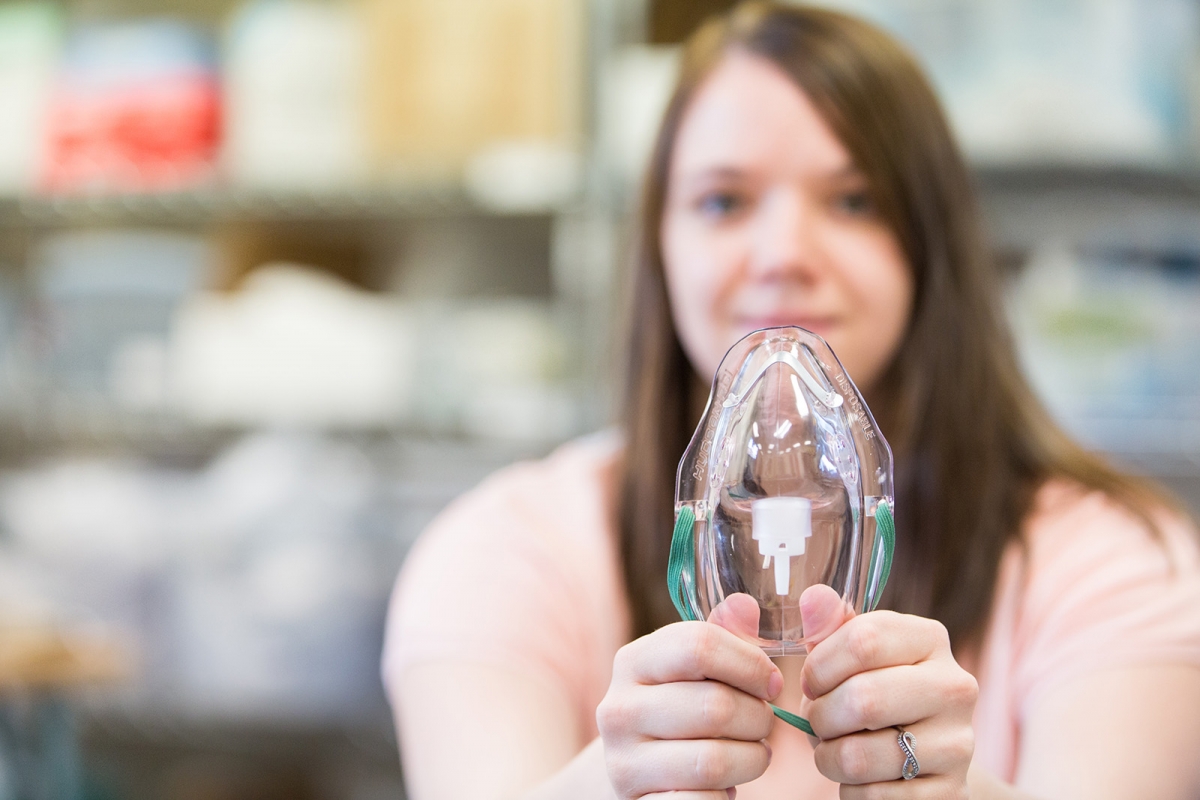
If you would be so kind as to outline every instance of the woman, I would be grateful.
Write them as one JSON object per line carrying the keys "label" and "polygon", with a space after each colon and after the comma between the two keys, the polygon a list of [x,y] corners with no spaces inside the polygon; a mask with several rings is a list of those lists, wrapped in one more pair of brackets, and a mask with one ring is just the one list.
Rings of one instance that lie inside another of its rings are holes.
{"label": "woman", "polygon": [[[744,798],[923,797],[1193,798],[1200,790],[1200,562],[1191,529],[1151,490],[1117,473],[1063,438],[1019,376],[998,306],[998,289],[981,241],[968,175],[933,95],[911,59],[888,37],[860,21],[828,11],[752,3],[694,35],[649,167],[636,285],[623,435],[573,442],[541,463],[515,465],[448,508],[410,555],[396,593],[384,666],[413,798]],[[896,455],[898,552],[882,611],[847,619],[830,590],[813,586],[801,600],[806,633],[817,634],[807,659],[770,659],[738,637],[745,610],[727,601],[708,622],[677,622],[665,586],[675,467],[704,405],[709,380],[726,348],[751,329],[798,324],[827,339],[867,398]],[[767,700],[808,716],[817,736],[811,739],[772,719]],[[913,733],[920,775],[901,780],[905,756],[893,725]]]}

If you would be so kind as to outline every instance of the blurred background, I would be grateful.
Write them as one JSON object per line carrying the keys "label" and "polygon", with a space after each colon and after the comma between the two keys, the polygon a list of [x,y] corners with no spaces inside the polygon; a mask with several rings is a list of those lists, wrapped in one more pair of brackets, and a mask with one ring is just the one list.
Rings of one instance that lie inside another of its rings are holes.
{"label": "blurred background", "polygon": [[[402,798],[402,778],[377,666],[388,590],[411,541],[444,504],[495,468],[609,423],[617,384],[620,266],[628,250],[638,177],[676,66],[678,44],[721,0],[40,0],[0,3],[0,800]],[[1195,0],[845,0],[832,4],[871,17],[907,41],[930,71],[975,169],[1025,365],[1041,394],[1071,432],[1135,470],[1160,477],[1200,509],[1200,3]]]}

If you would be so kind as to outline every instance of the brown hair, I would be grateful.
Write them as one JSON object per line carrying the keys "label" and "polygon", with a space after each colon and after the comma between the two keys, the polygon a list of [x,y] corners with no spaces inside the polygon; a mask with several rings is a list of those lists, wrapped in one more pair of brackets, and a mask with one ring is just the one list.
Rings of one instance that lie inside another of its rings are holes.
{"label": "brown hair", "polygon": [[974,641],[986,623],[1003,548],[1018,535],[1038,487],[1049,477],[1062,477],[1109,494],[1153,528],[1150,517],[1158,496],[1148,486],[1120,474],[1070,441],[1051,420],[1022,377],[999,305],[1000,287],[982,235],[971,179],[934,94],[913,59],[889,36],[861,20],[828,10],[753,2],[711,21],[694,33],[685,50],[681,73],[653,149],[645,183],[633,281],[624,418],[627,442],[618,502],[621,554],[636,636],[677,619],[665,586],[677,462],[690,439],[698,407],[708,390],[687,360],[671,320],[659,241],[673,143],[691,96],[728,51],[739,50],[770,60],[796,81],[867,176],[873,201],[901,245],[916,284],[912,315],[897,354],[869,395],[873,411],[896,456],[896,508],[900,546],[883,606],[936,618],[946,625],[956,645]]}

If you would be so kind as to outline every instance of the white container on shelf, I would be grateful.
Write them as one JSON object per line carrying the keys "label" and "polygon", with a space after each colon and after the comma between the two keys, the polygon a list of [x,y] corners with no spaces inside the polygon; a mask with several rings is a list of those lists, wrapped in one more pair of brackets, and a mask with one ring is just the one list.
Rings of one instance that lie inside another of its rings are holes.
{"label": "white container on shelf", "polygon": [[365,45],[361,23],[353,5],[283,0],[262,0],[241,8],[230,27],[225,56],[226,124],[225,166],[235,184],[279,190],[324,190],[358,184],[364,180],[366,160],[363,55]]}
{"label": "white container on shelf", "polygon": [[938,90],[966,152],[976,161],[999,164],[1032,161],[1076,163],[1159,163],[1180,155],[1187,142],[1189,74],[1197,41],[1197,10],[1189,0],[864,0],[822,0],[826,4],[872,19],[904,41],[926,68]]}
{"label": "white container on shelf", "polygon": [[238,292],[227,296],[213,293],[194,296],[181,309],[174,322],[169,355],[173,401],[188,417],[207,424],[333,428],[387,427],[405,418],[409,394],[411,336],[403,309],[397,302],[350,287],[331,275],[295,265],[271,264],[256,269]]}
{"label": "white container on shelf", "polygon": [[631,187],[638,184],[647,165],[659,127],[679,71],[681,52],[679,47],[637,45],[627,47],[615,54],[605,66],[602,78],[603,125],[602,132],[605,156],[613,165],[624,182]]}
{"label": "white container on shelf", "polygon": [[423,426],[435,431],[451,431],[488,441],[547,443],[561,440],[578,432],[579,408],[569,382],[571,348],[566,331],[550,305],[542,300],[515,298],[450,302],[425,308],[418,367],[420,392],[416,412]]}
{"label": "white container on shelf", "polygon": [[138,665],[127,691],[94,698],[132,713],[140,707],[177,717],[200,717],[231,722],[353,719],[380,704],[378,677],[379,638],[387,599],[401,556],[401,547],[378,515],[385,483],[379,467],[359,445],[332,437],[300,433],[257,433],[233,442],[202,469],[177,469],[125,457],[56,457],[36,467],[0,474],[0,522],[7,534],[0,544],[0,623],[18,619],[106,635],[135,649]]}
{"label": "white container on shelf", "polygon": [[483,207],[502,212],[531,213],[552,210],[576,196],[581,183],[582,167],[580,156],[570,149],[552,141],[519,140],[499,141],[483,148],[467,162],[464,178],[465,187],[469,196]]}

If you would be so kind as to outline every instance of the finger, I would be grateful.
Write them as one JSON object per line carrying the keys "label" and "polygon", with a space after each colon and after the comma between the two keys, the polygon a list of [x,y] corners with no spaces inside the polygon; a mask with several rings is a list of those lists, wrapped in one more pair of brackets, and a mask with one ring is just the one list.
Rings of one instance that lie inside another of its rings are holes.
{"label": "finger", "polygon": [[896,780],[887,782],[861,785],[842,784],[839,788],[839,800],[941,800],[948,797],[966,797],[966,787],[961,779],[953,779],[945,776],[918,777],[910,781]]}
{"label": "finger", "polygon": [[663,740],[646,742],[638,746],[618,778],[624,792],[635,797],[655,792],[724,790],[753,780],[764,773],[770,761],[770,749],[764,742],[747,742],[713,739],[697,740]]}
{"label": "finger", "polygon": [[659,739],[694,739],[723,738],[755,742],[767,738],[773,726],[774,715],[766,702],[720,682],[711,680],[679,682],[651,687],[638,687],[632,694],[635,705],[625,727],[638,731],[645,737]]}
{"label": "finger", "polygon": [[829,637],[843,624],[854,616],[854,612],[831,587],[823,584],[816,584],[805,589],[799,600],[805,642],[810,652],[818,644]]}
{"label": "finger", "polygon": [[764,700],[773,699],[781,690],[783,681],[781,673],[760,648],[752,645],[719,626],[705,622],[681,622],[666,626],[622,648],[614,660],[614,675],[638,683],[649,685],[685,681],[717,680]]}
{"label": "finger", "polygon": [[858,616],[846,622],[808,654],[802,672],[802,688],[807,697],[815,699],[831,691],[852,675],[886,667],[916,664],[942,651],[949,655],[949,638],[944,626],[933,620],[886,611],[877,611]]}
{"label": "finger", "polygon": [[639,800],[734,800],[736,796],[736,787],[723,790],[703,791],[675,791],[643,795]]}
{"label": "finger", "polygon": [[[746,593],[735,593],[724,599],[709,616],[708,621],[725,629],[757,648],[759,647],[758,641],[761,609],[756,600]],[[768,683],[769,700],[775,698],[782,689],[783,682],[782,674],[777,672],[770,677]]]}
{"label": "finger", "polygon": [[[880,731],[862,732],[820,742],[814,749],[814,761],[820,773],[835,783],[856,785],[887,782],[900,779],[906,756],[898,742],[899,732],[893,728]],[[950,727],[923,723],[906,729],[913,734],[913,750],[919,762],[920,776],[928,777],[962,771],[964,765],[969,763],[974,747],[973,735],[969,726]]]}
{"label": "finger", "polygon": [[735,593],[724,599],[711,613],[708,618],[709,622],[718,625],[736,635],[753,643],[758,636],[761,610],[757,602],[750,595],[743,593]]}
{"label": "finger", "polygon": [[832,691],[814,700],[808,708],[808,718],[816,735],[823,740],[832,739],[865,730],[881,730],[896,725],[909,725],[939,714],[955,721],[968,720],[974,707],[977,686],[971,676],[951,662],[945,665],[933,663],[878,669],[852,676]]}

